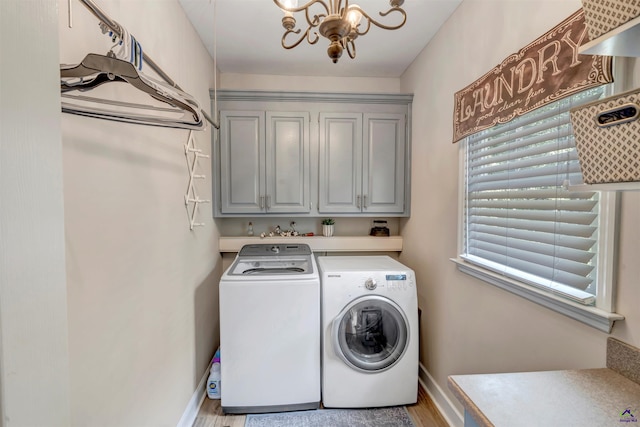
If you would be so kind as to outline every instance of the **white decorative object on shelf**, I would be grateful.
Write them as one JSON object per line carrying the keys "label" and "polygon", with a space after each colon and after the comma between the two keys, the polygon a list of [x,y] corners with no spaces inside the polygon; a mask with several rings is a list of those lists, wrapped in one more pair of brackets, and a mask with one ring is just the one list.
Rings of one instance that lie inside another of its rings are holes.
{"label": "white decorative object on shelf", "polygon": [[326,218],[321,221],[322,226],[323,236],[328,237],[329,237],[333,236],[335,220],[331,218]]}
{"label": "white decorative object on shelf", "polygon": [[189,173],[189,180],[187,192],[185,195],[185,202],[189,216],[190,228],[192,231],[195,226],[204,226],[204,223],[195,222],[199,204],[204,203],[210,203],[210,200],[206,199],[200,199],[197,193],[194,181],[196,179],[203,179],[207,176],[200,174],[196,174],[199,158],[209,158],[210,155],[202,154],[202,150],[195,147],[195,139],[193,135],[193,131],[190,131],[188,141],[184,146],[186,160]]}

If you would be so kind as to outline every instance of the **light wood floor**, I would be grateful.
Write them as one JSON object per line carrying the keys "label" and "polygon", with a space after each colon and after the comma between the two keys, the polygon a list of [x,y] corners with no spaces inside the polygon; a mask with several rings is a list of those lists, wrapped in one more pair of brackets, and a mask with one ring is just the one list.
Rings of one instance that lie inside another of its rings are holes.
{"label": "light wood floor", "polygon": [[[193,427],[244,427],[246,415],[223,415],[220,405],[220,400],[213,400],[206,398],[205,399],[194,422]],[[419,391],[418,396],[418,402],[413,405],[407,405],[407,409],[416,427],[449,427],[444,419],[440,414],[430,398],[422,388],[418,387]]]}

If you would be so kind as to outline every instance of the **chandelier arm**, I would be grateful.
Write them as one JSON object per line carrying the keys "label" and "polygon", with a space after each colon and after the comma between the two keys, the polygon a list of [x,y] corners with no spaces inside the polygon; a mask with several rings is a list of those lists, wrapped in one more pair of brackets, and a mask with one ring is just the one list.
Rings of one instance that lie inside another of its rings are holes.
{"label": "chandelier arm", "polygon": [[355,33],[359,36],[361,36],[367,34],[371,27],[371,21],[368,16],[365,15],[366,19],[366,28],[363,30],[361,30],[362,24],[358,25],[355,29]]}
{"label": "chandelier arm", "polygon": [[319,37],[316,33],[316,39],[312,41],[310,38],[310,32],[312,27],[309,27],[302,35],[299,39],[292,44],[288,45],[286,44],[285,40],[289,34],[300,34],[301,30],[299,29],[295,31],[291,30],[286,31],[283,36],[281,42],[283,48],[287,49],[291,49],[297,46],[306,38],[309,44],[314,44],[318,41]]}
{"label": "chandelier arm", "polygon": [[305,9],[305,17],[309,27],[317,27],[321,22],[323,18],[326,18],[326,15],[322,14],[313,16],[313,19],[311,19],[309,13],[309,9]]}
{"label": "chandelier arm", "polygon": [[341,6],[342,0],[330,0],[331,6],[331,13],[334,14],[341,14]]}
{"label": "chandelier arm", "polygon": [[[317,32],[310,33],[312,32],[308,31],[312,28],[309,28],[307,32],[306,30],[307,36],[307,42],[312,45],[318,42],[319,38],[320,38]],[[315,40],[311,40],[311,35],[313,34],[315,36]]]}
{"label": "chandelier arm", "polygon": [[311,0],[299,7],[291,8],[284,5],[278,0],[273,0],[278,7],[284,11],[291,12],[293,13],[302,11],[308,8],[314,4],[317,3],[323,6],[327,13],[328,14],[332,13],[329,7],[324,0]]}
{"label": "chandelier arm", "polygon": [[385,25],[375,20],[357,5],[354,5],[350,7],[353,10],[358,10],[367,20],[367,26],[366,30],[362,32],[356,29],[357,35],[363,35],[367,33],[370,27],[370,24],[373,24],[378,27],[387,30],[393,30],[401,28],[406,22],[406,13],[403,9],[399,7],[395,7],[385,12],[379,12],[380,16],[385,17],[393,12],[397,12],[401,14],[403,19],[401,23],[395,26],[391,26]]}
{"label": "chandelier arm", "polygon": [[352,40],[343,39],[343,44],[350,58],[355,59],[356,55],[356,49],[355,42],[356,41]]}

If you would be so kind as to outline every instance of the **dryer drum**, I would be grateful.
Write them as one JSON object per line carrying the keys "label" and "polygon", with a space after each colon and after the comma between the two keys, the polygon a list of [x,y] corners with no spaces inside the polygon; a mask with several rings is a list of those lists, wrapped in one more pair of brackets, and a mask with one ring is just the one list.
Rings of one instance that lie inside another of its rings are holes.
{"label": "dryer drum", "polygon": [[388,369],[400,360],[408,344],[408,330],[406,318],[397,305],[390,300],[380,297],[365,297],[351,303],[335,320],[332,330],[337,355],[349,365],[356,369],[370,372]]}
{"label": "dryer drum", "polygon": [[[387,339],[384,331],[383,314],[381,309],[374,307],[364,307],[359,314],[360,319],[359,323],[360,327],[360,331],[355,338],[360,340],[362,345],[366,348],[370,348],[370,352],[373,354],[379,353],[386,347]],[[398,335],[394,327],[394,330],[388,332],[396,332],[392,335]]]}

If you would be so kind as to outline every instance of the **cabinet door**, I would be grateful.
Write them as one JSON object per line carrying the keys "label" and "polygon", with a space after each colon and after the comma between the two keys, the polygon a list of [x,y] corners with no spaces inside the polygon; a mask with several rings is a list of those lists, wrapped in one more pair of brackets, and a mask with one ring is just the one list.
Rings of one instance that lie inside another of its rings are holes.
{"label": "cabinet door", "polygon": [[362,165],[362,114],[342,113],[321,113],[319,118],[320,124],[319,157],[319,201],[318,208],[320,213],[356,213],[361,211]]}
{"label": "cabinet door", "polygon": [[255,213],[264,212],[264,184],[265,132],[265,113],[261,111],[221,111],[220,144],[220,181],[221,213]]}
{"label": "cabinet door", "polygon": [[303,112],[266,112],[266,191],[265,196],[267,213],[308,213],[310,209],[310,174],[309,170],[310,160],[309,121],[309,113]]}
{"label": "cabinet door", "polygon": [[363,213],[403,213],[405,201],[405,114],[364,114],[363,177],[362,198]]}

